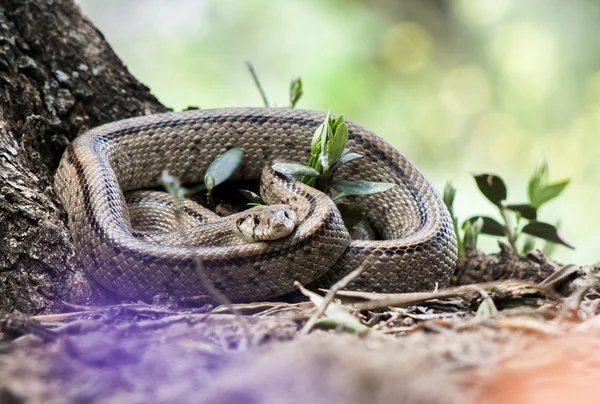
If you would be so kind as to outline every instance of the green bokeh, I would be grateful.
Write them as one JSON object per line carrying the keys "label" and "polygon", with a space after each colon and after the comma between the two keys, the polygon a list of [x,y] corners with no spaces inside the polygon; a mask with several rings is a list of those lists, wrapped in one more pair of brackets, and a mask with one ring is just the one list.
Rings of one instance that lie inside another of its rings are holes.
{"label": "green bokeh", "polygon": [[[551,178],[573,177],[573,181],[563,196],[542,209],[541,219],[551,222],[561,219],[561,230],[577,248],[574,252],[559,246],[555,256],[564,262],[595,263],[600,255],[600,217],[594,210],[600,203],[600,160],[596,156],[600,148],[600,11],[600,3],[583,0],[492,0],[425,1],[343,0],[81,0],[77,1],[131,70],[163,103],[178,110],[193,105],[202,108],[263,105],[243,61],[252,60],[272,103],[286,106],[289,80],[298,74],[303,80],[305,94],[297,107],[342,113],[379,133],[407,154],[441,190],[448,179],[458,188],[456,203],[458,217],[463,219],[474,213],[495,214],[478,192],[469,171],[499,173],[509,185],[509,201],[523,203],[528,176],[542,153],[549,159]],[[494,240],[483,244],[493,251]]]}

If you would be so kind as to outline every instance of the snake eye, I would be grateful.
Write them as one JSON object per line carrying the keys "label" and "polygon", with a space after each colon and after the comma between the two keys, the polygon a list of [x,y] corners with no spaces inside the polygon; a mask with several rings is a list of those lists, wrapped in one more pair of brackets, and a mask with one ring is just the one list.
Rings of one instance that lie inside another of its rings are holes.
{"label": "snake eye", "polygon": [[258,216],[255,216],[254,219],[254,223],[256,226],[260,225],[261,220],[260,219]]}

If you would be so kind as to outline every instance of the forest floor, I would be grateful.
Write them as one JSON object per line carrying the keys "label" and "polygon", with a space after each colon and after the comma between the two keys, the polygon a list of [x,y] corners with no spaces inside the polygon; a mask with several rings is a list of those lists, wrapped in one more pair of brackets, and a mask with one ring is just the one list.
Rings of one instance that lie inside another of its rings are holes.
{"label": "forest floor", "polygon": [[202,299],[183,303],[163,302],[153,305],[133,303],[97,308],[64,305],[65,313],[31,317],[14,313],[0,321],[0,402],[5,403],[368,403],[525,403],[592,402],[600,375],[600,323],[598,314],[598,267],[561,266],[537,252],[518,257],[502,244],[500,254],[487,256],[473,249],[460,263],[452,288],[430,293],[388,295],[340,292],[326,310],[326,316],[315,322],[315,306],[323,305],[323,297],[312,295],[312,301],[259,303],[224,306]]}

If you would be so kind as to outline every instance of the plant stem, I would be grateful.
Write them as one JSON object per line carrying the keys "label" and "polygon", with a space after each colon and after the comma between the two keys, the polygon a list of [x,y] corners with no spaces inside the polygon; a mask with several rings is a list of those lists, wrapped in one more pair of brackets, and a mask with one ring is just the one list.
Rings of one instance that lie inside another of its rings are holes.
{"label": "plant stem", "polygon": [[507,209],[503,206],[499,208],[499,209],[505,223],[504,228],[505,233],[508,240],[509,244],[515,253],[517,253],[516,240],[516,236],[511,230],[509,224],[509,218],[507,213]]}
{"label": "plant stem", "polygon": [[518,239],[520,235],[519,229],[520,227],[520,222],[521,218],[520,214],[517,213],[515,226],[513,230],[513,237],[515,248],[515,252],[518,252],[516,248]]}
{"label": "plant stem", "polygon": [[212,191],[211,189],[207,189],[206,196],[207,204],[209,208],[210,209],[214,211],[215,207],[214,201],[212,195]]}
{"label": "plant stem", "polygon": [[249,61],[245,62],[253,78],[255,83],[258,88],[261,95],[264,103],[267,108],[269,107],[269,103],[267,99],[266,94],[262,86],[254,69],[254,68],[253,64]]}
{"label": "plant stem", "polygon": [[316,181],[315,188],[319,190],[324,193],[328,193],[330,184],[330,177],[327,172],[327,171],[324,170],[322,174],[317,177],[316,176]]}

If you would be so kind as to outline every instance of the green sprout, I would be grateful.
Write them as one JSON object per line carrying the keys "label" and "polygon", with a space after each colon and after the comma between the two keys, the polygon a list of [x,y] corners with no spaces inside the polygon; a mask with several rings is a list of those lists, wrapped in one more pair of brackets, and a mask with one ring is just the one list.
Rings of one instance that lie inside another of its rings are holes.
{"label": "green sprout", "polygon": [[[334,189],[333,201],[352,195],[367,195],[383,192],[392,188],[396,184],[365,181],[350,181],[333,179],[338,169],[350,162],[362,157],[362,155],[349,151],[346,147],[348,139],[348,127],[341,114],[336,120],[328,113],[323,123],[316,129],[311,142],[311,155],[308,165],[285,163],[278,163],[273,165],[273,170],[286,174],[302,176],[301,182],[329,194]],[[207,203],[210,209],[215,208],[211,193],[215,187],[228,179],[242,163],[243,151],[239,148],[233,148],[218,156],[209,166],[204,177],[204,183],[189,189],[182,187],[177,180],[164,171],[163,176],[163,184],[169,192],[176,194],[178,198],[206,190]],[[356,204],[338,204],[339,209],[349,230],[364,218],[366,210],[363,206]],[[301,77],[291,79],[289,95],[290,108],[294,108],[304,93]],[[247,66],[266,106],[269,107],[268,99],[252,63],[246,60]],[[249,201],[250,207],[264,204],[260,196],[251,191],[241,189],[240,191]]]}
{"label": "green sprout", "polygon": [[300,77],[296,77],[291,80],[290,87],[290,92],[289,96],[290,100],[290,107],[294,109],[296,105],[300,99],[302,97],[303,93],[302,81]]}
{"label": "green sprout", "polygon": [[[289,100],[290,104],[289,105],[290,108],[295,108],[303,94],[303,88],[302,81],[300,77],[295,77],[290,81]],[[270,107],[270,105],[265,92],[261,84],[252,62],[246,61],[246,65],[251,75],[256,86],[259,91],[265,107]]]}
{"label": "green sprout", "polygon": [[210,208],[214,208],[214,202],[212,197],[212,193],[215,187],[229,179],[242,163],[243,157],[243,152],[241,148],[231,148],[224,153],[216,157],[210,164],[205,173],[204,182],[192,188],[186,188],[181,185],[178,179],[170,175],[168,172],[164,171],[161,178],[161,183],[166,189],[176,200],[202,191],[206,190],[206,195],[207,203]]}
{"label": "green sprout", "polygon": [[[275,171],[285,174],[302,176],[301,182],[316,188],[325,193],[330,193],[332,189],[336,192],[332,199],[337,200],[350,195],[368,195],[383,192],[392,188],[396,184],[390,183],[363,181],[351,181],[334,179],[335,172],[346,164],[362,157],[362,155],[349,151],[346,147],[348,139],[348,127],[341,114],[336,120],[328,112],[324,121],[315,131],[311,143],[311,155],[307,165],[287,163],[277,163],[272,166]],[[348,228],[353,228],[348,224],[356,222],[356,215],[363,217],[365,212],[364,207],[350,205],[350,207],[340,204],[342,216]],[[345,212],[354,217],[345,216]]]}
{"label": "green sprout", "polygon": [[500,221],[488,216],[480,215],[473,216],[465,221],[462,226],[463,238],[459,237],[458,220],[453,211],[454,198],[456,191],[450,182],[446,184],[443,198],[452,216],[459,247],[459,255],[464,256],[465,248],[469,246],[476,247],[478,234],[482,234],[501,237],[505,237],[512,249],[516,252],[526,253],[535,247],[535,239],[541,239],[547,242],[544,248],[544,252],[551,253],[553,245],[562,245],[570,248],[574,248],[558,230],[558,225],[554,225],[538,220],[538,214],[541,207],[561,194],[571,180],[566,179],[550,182],[548,175],[548,162],[542,158],[530,178],[528,186],[528,203],[506,203],[508,192],[505,184],[501,177],[493,174],[483,173],[476,173],[472,174],[480,191],[497,209],[502,220]]}

